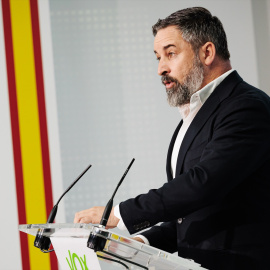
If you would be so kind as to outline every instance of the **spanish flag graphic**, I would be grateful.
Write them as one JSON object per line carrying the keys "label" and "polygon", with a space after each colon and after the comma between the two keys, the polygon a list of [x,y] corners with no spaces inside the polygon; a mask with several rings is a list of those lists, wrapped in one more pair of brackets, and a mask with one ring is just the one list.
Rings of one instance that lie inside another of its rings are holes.
{"label": "spanish flag graphic", "polygon": [[[9,110],[11,147],[12,151],[12,158],[14,173],[14,179],[4,179],[9,183],[14,181],[14,193],[16,194],[17,220],[18,224],[25,224],[46,223],[47,218],[53,206],[53,194],[49,139],[48,132],[48,122],[47,111],[50,109],[46,100],[44,77],[44,68],[42,56],[42,46],[40,30],[39,5],[39,0],[1,0],[1,28],[4,59],[1,59],[1,67],[5,66],[5,70],[0,75],[0,80],[6,80],[7,96],[7,102]],[[44,254],[39,250],[33,246],[34,238],[24,233],[15,232],[18,234],[18,243],[12,243],[16,252],[16,244],[21,256],[20,267],[25,270],[32,269],[58,269],[57,259],[54,253],[48,254]],[[49,2],[45,0],[42,2]],[[6,78],[2,75],[5,74]]]}

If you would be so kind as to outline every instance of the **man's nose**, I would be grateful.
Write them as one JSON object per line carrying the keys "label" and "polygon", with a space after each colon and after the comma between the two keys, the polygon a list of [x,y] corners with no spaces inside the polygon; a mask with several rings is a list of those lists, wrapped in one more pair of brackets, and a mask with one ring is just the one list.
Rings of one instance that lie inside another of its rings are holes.
{"label": "man's nose", "polygon": [[161,61],[159,61],[158,70],[158,75],[163,76],[161,75],[165,75],[169,73],[170,73],[170,69],[166,61],[159,60]]}

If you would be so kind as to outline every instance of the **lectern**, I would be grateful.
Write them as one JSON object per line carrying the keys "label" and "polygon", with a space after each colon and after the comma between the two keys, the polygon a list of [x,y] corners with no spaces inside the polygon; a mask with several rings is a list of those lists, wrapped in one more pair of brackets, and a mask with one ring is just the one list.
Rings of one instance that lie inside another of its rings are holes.
{"label": "lectern", "polygon": [[[19,226],[19,231],[36,236],[38,234],[50,238],[54,247],[58,259],[60,263],[61,269],[93,269],[90,265],[91,263],[84,257],[85,255],[79,255],[71,250],[78,244],[83,248],[85,253],[91,252],[100,259],[106,262],[113,264],[120,269],[127,269],[172,270],[207,270],[191,260],[185,259],[177,256],[141,243],[126,237],[114,233],[114,232],[89,224],[64,224],[49,223],[45,224],[28,224]],[[90,234],[95,236],[103,242],[102,250],[96,251],[96,255],[92,249],[86,247],[88,238]]]}

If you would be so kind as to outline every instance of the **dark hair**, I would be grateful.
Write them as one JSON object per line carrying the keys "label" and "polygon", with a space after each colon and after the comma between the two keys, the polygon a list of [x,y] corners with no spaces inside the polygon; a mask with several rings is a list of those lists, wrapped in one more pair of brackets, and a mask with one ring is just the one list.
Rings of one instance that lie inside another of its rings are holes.
{"label": "dark hair", "polygon": [[195,7],[176,11],[178,12],[173,13],[164,19],[159,19],[157,23],[152,27],[154,37],[159,30],[167,27],[173,25],[177,26],[181,33],[184,40],[190,43],[194,51],[197,52],[201,46],[202,46],[207,42],[212,42],[215,46],[217,55],[221,57],[222,59],[227,60],[230,58],[230,54],[228,50],[226,34],[224,30],[223,26],[221,22],[217,17],[212,15],[207,9],[200,7]]}

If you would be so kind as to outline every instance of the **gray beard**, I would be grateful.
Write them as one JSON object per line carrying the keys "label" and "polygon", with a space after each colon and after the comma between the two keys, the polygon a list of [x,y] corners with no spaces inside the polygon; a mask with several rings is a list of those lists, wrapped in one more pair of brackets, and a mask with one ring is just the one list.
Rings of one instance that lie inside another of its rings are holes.
{"label": "gray beard", "polygon": [[194,59],[193,66],[189,72],[184,79],[182,83],[181,83],[177,80],[174,78],[167,75],[162,76],[162,82],[165,81],[171,81],[175,83],[175,86],[165,92],[167,92],[167,100],[170,106],[174,107],[178,107],[185,104],[189,103],[192,95],[197,91],[199,90],[202,84],[202,82],[204,78],[204,73],[203,66],[199,59],[198,55],[196,55]]}

